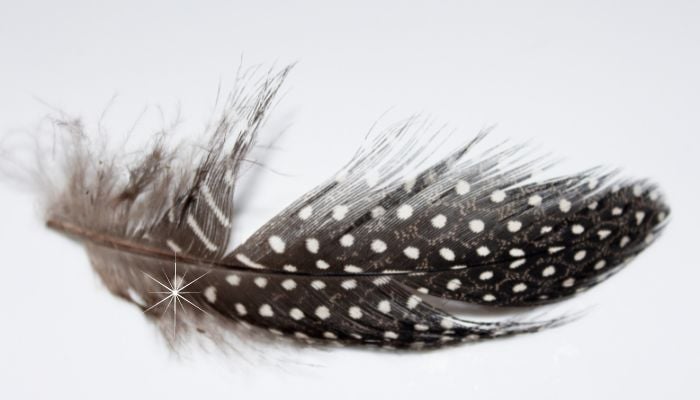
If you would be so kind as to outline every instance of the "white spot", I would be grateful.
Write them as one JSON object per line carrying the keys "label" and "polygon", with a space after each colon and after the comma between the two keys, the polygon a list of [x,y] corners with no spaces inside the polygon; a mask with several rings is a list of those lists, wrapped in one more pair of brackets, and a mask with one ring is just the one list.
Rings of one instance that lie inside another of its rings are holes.
{"label": "white spot", "polygon": [[275,314],[274,313],[270,305],[268,304],[264,304],[259,308],[258,312],[261,316],[266,317],[271,317]]}
{"label": "white spot", "polygon": [[429,289],[424,287],[421,287],[416,289],[419,293],[425,294],[427,294],[429,293]]}
{"label": "white spot", "polygon": [[405,256],[411,259],[418,259],[420,255],[420,252],[418,248],[411,246],[405,248],[403,252]]}
{"label": "white spot", "polygon": [[438,229],[445,227],[447,220],[447,219],[444,214],[440,214],[431,219],[431,222],[432,226]]}
{"label": "white spot", "polygon": [[268,242],[270,246],[274,252],[279,254],[284,253],[285,249],[285,242],[278,236],[274,235],[274,236],[269,237]]}
{"label": "white spot", "polygon": [[649,245],[650,244],[654,241],[655,237],[653,233],[649,233],[645,238],[645,244]]}
{"label": "white spot", "polygon": [[356,280],[352,279],[348,279],[350,280],[346,280],[341,283],[341,287],[342,287],[346,290],[351,290],[356,288],[357,287],[357,283]]}
{"label": "white spot", "polygon": [[521,249],[517,248],[512,248],[509,252],[509,254],[513,257],[521,257],[525,256],[525,252]]}
{"label": "white spot", "polygon": [[485,227],[485,223],[481,220],[473,220],[469,222],[469,227],[471,231],[475,233],[479,233],[483,231]]}
{"label": "white spot", "polygon": [[241,279],[239,275],[234,274],[230,274],[225,278],[228,283],[232,286],[238,286],[240,283]]}
{"label": "white spot", "polygon": [[576,253],[575,252],[574,259],[575,261],[579,261],[583,260],[586,256],[586,254],[587,254],[585,250],[581,250]]}
{"label": "white spot", "polygon": [[460,280],[455,278],[449,281],[446,286],[448,290],[453,291],[455,291],[461,287],[462,283]]}
{"label": "white spot", "polygon": [[294,335],[296,338],[301,339],[309,339],[309,336],[302,332],[295,332]]}
{"label": "white spot", "polygon": [[391,278],[390,278],[386,276],[382,276],[377,278],[376,278],[373,280],[373,284],[376,286],[381,286],[386,284],[390,282]]}
{"label": "white spot", "polygon": [[283,270],[289,272],[296,272],[297,270],[296,266],[289,264],[283,266]]}
{"label": "white spot", "polygon": [[429,326],[428,326],[424,324],[415,324],[414,326],[414,330],[423,332],[429,330]]}
{"label": "white spot", "polygon": [[455,259],[455,254],[451,249],[447,248],[440,248],[439,253],[442,257],[443,258],[448,261],[454,261]]}
{"label": "white spot", "polygon": [[559,203],[559,208],[561,212],[568,213],[571,209],[572,204],[571,203],[570,201],[566,199],[562,199]]}
{"label": "white spot", "polygon": [[305,220],[309,218],[313,213],[313,207],[309,205],[308,205],[304,207],[299,211],[298,216],[300,219]]}
{"label": "white spot", "polygon": [[618,216],[622,214],[623,213],[623,209],[619,207],[614,207],[611,212],[613,216]]}
{"label": "white spot", "polygon": [[491,302],[497,299],[496,298],[493,294],[485,294],[482,298],[483,300],[487,302]]}
{"label": "white spot", "polygon": [[332,218],[338,221],[344,219],[347,214],[349,210],[348,206],[344,205],[337,205],[339,206],[335,206],[332,210]]}
{"label": "white spot", "polygon": [[521,282],[513,286],[512,291],[515,293],[519,293],[524,291],[527,289],[527,285],[526,284]]}
{"label": "white spot", "polygon": [[541,196],[537,195],[532,195],[528,200],[528,204],[531,206],[535,207],[539,207],[542,203],[543,200]]}
{"label": "white spot", "polygon": [[594,269],[597,270],[603,269],[606,265],[606,261],[604,260],[600,260],[595,264]]}
{"label": "white spot", "polygon": [[236,303],[234,306],[235,309],[240,316],[245,316],[247,313],[246,307],[242,304],[240,303]]}
{"label": "white spot", "polygon": [[317,239],[313,238],[307,238],[305,242],[306,248],[310,253],[317,254],[319,250],[320,246],[319,242]]}
{"label": "white spot", "polygon": [[259,287],[261,288],[265,288],[268,282],[268,281],[266,278],[262,277],[258,277],[254,279],[254,283]]}
{"label": "white spot", "polygon": [[506,195],[505,191],[501,190],[496,190],[491,194],[490,198],[492,202],[496,203],[500,203],[504,201],[506,197]]}
{"label": "white spot", "polygon": [[344,267],[344,271],[350,273],[361,273],[362,271],[362,269],[354,265],[347,265]]}
{"label": "white spot", "polygon": [[411,295],[408,299],[406,305],[408,309],[412,309],[416,308],[418,304],[422,302],[422,299],[419,297],[415,295]]}
{"label": "white spot", "polygon": [[543,277],[547,277],[551,276],[555,274],[556,270],[554,266],[550,265],[543,269],[542,274]]}
{"label": "white spot", "polygon": [[173,240],[169,239],[165,241],[167,242],[166,243],[171,250],[175,253],[181,253],[182,251],[182,250]]}
{"label": "white spot", "polygon": [[329,309],[325,306],[320,306],[315,310],[315,314],[319,319],[324,320],[330,317],[330,313]]}
{"label": "white spot", "polygon": [[329,268],[330,266],[328,263],[323,260],[317,260],[316,265],[317,268],[323,270],[325,270]]}
{"label": "white spot", "polygon": [[526,263],[526,259],[522,258],[524,259],[519,259],[514,261],[510,264],[510,268],[512,269],[516,269]]}
{"label": "white spot", "polygon": [[371,242],[371,250],[375,252],[376,253],[382,253],[387,250],[387,246],[385,242],[379,239],[376,239]]}
{"label": "white spot", "polygon": [[386,211],[383,207],[379,206],[376,207],[375,207],[371,210],[371,214],[372,218],[378,218],[384,215]]}
{"label": "white spot", "polygon": [[355,241],[355,239],[353,235],[349,234],[346,234],[341,237],[340,242],[341,246],[345,247],[349,247],[353,245]]}
{"label": "white spot", "polygon": [[585,230],[585,229],[582,225],[578,224],[576,224],[572,226],[571,230],[573,234],[578,235],[582,234]]}
{"label": "white spot", "polygon": [[477,250],[477,254],[480,256],[485,257],[489,255],[490,253],[490,251],[488,247],[484,246],[480,246]]}
{"label": "white spot", "polygon": [[397,211],[397,217],[402,220],[405,220],[409,218],[413,215],[413,209],[410,205],[405,204],[401,206],[400,206]]}
{"label": "white spot", "polygon": [[507,223],[507,228],[509,232],[514,233],[518,232],[522,227],[522,223],[519,221],[512,220]]}
{"label": "white spot", "polygon": [[463,195],[467,194],[470,190],[470,184],[467,182],[463,180],[459,180],[456,184],[455,186],[455,190],[458,195]]}
{"label": "white spot", "polygon": [[362,318],[363,314],[361,309],[360,308],[356,306],[353,306],[348,309],[348,315],[353,319],[358,319]]}
{"label": "white spot", "polygon": [[492,279],[494,275],[492,271],[484,271],[479,275],[479,279],[484,281]]}
{"label": "white spot", "polygon": [[289,315],[295,320],[300,320],[304,318],[304,314],[300,309],[296,308],[292,308],[290,311]]}
{"label": "white spot", "polygon": [[281,284],[282,287],[286,290],[290,291],[295,289],[296,287],[297,286],[295,281],[291,279],[285,279]]}
{"label": "white spot", "polygon": [[326,332],[323,333],[323,336],[328,339],[334,340],[338,338],[334,333],[326,331]]}
{"label": "white spot", "polygon": [[245,265],[251,268],[258,269],[264,269],[267,267],[263,265],[253,261],[245,255],[241,253],[238,254],[236,254],[236,259]]}
{"label": "white spot", "polygon": [[392,331],[387,331],[384,333],[384,337],[387,339],[396,339],[399,337],[398,334]]}
{"label": "white spot", "polygon": [[645,213],[643,211],[639,211],[635,213],[635,217],[636,219],[637,225],[641,225],[645,217]]}
{"label": "white spot", "polygon": [[621,238],[620,243],[620,248],[623,248],[629,244],[630,240],[631,239],[627,236],[625,236]]}
{"label": "white spot", "polygon": [[550,226],[543,226],[540,231],[542,235],[543,234],[546,234],[551,232],[552,231],[552,227]]}
{"label": "white spot", "polygon": [[315,280],[311,282],[310,286],[316,290],[321,290],[325,288],[326,286],[326,285],[323,281],[319,280]]}
{"label": "white spot", "polygon": [[573,286],[575,282],[575,279],[573,278],[567,278],[567,279],[563,281],[562,286],[568,288]]}
{"label": "white spot", "polygon": [[548,251],[550,254],[554,254],[561,251],[565,249],[565,247],[561,246],[559,246],[549,247]]}
{"label": "white spot", "polygon": [[639,197],[641,196],[643,192],[643,188],[639,185],[634,185],[633,190],[633,192],[634,196]]}
{"label": "white spot", "polygon": [[596,178],[592,177],[588,179],[588,188],[591,190],[595,189],[598,185],[599,184],[599,180]]}
{"label": "white spot", "polygon": [[454,327],[454,321],[451,319],[447,317],[443,317],[440,323],[441,327],[447,330],[453,329]]}
{"label": "white spot", "polygon": [[599,237],[600,240],[603,240],[609,236],[612,232],[609,230],[599,230],[597,233]]}
{"label": "white spot", "polygon": [[404,180],[404,186],[403,184],[404,190],[408,193],[410,193],[413,189],[416,183],[416,177],[409,177]]}
{"label": "white spot", "polygon": [[387,300],[383,300],[378,303],[377,308],[379,311],[385,314],[388,314],[391,310],[391,305],[389,301]]}

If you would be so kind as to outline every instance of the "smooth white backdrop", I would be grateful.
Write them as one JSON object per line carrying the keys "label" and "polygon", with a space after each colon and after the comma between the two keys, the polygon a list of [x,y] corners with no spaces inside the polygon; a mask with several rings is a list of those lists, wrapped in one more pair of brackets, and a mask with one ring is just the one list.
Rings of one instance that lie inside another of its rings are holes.
{"label": "smooth white backdrop", "polygon": [[297,63],[267,128],[271,132],[286,132],[265,159],[265,168],[248,187],[252,200],[235,226],[239,242],[293,199],[340,167],[376,120],[391,122],[417,112],[449,125],[465,141],[486,125],[498,124],[497,137],[530,140],[580,165],[605,164],[624,167],[631,175],[650,177],[661,184],[673,208],[673,219],[663,238],[617,277],[569,304],[596,305],[584,319],[561,328],[528,336],[422,354],[393,354],[353,350],[322,351],[261,347],[225,357],[196,348],[174,356],[136,308],[110,296],[92,273],[82,248],[43,228],[35,197],[4,181],[0,186],[0,317],[0,398],[205,398],[469,398],[697,398],[698,322],[698,204],[700,81],[700,3],[693,1],[356,1],[348,2],[300,1],[0,1],[0,134],[5,137],[29,130],[54,107],[83,118],[93,129],[105,108],[104,126],[123,133],[146,108],[141,126],[157,127],[181,110],[180,131],[196,136],[211,115],[217,87],[230,85],[239,65]]}

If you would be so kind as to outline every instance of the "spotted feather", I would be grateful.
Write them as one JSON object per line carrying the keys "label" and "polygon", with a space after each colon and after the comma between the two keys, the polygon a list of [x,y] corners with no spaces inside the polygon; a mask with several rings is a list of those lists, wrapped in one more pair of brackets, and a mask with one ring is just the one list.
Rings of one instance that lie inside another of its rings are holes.
{"label": "spotted feather", "polygon": [[566,299],[610,277],[657,238],[670,212],[657,188],[648,182],[622,180],[617,174],[595,170],[538,182],[536,173],[552,165],[544,158],[531,159],[523,146],[498,146],[478,152],[486,132],[437,162],[424,168],[431,154],[425,147],[424,134],[413,120],[373,136],[338,174],[283,210],[238,247],[228,252],[234,207],[233,194],[240,167],[287,72],[286,69],[262,81],[253,92],[237,91],[193,167],[182,166],[180,153],[166,150],[161,136],[147,155],[127,166],[131,174],[120,180],[122,164],[97,162],[78,125],[69,125],[70,141],[64,163],[67,185],[56,189],[47,212],[48,225],[84,241],[93,266],[110,291],[137,304],[159,321],[169,321],[162,299],[153,276],[172,270],[176,259],[180,274],[172,278],[196,312],[178,314],[185,323],[207,332],[212,319],[220,328],[239,325],[315,343],[368,344],[400,348],[426,348],[535,331],[565,322],[561,319],[530,322],[519,321],[475,322],[452,314],[436,301],[445,299],[488,306],[531,306]]}

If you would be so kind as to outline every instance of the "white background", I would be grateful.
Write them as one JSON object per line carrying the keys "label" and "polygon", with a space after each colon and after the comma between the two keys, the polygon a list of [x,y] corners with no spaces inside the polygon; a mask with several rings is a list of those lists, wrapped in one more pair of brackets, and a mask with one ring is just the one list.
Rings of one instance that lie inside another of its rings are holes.
{"label": "white background", "polygon": [[[0,185],[0,398],[229,398],[464,398],[698,398],[698,291],[700,287],[698,198],[700,83],[700,3],[696,1],[390,1],[314,2],[146,1],[4,1],[0,1],[0,135],[13,135],[30,129],[54,106],[94,124],[116,94],[104,123],[118,132],[129,126],[146,106],[151,116],[161,106],[168,120],[180,106],[184,132],[196,136],[211,113],[217,87],[231,82],[243,56],[243,65],[299,62],[284,88],[284,97],[267,127],[272,131],[287,130],[267,159],[250,192],[253,198],[236,228],[239,241],[294,198],[339,167],[377,119],[393,121],[418,111],[450,126],[466,141],[481,128],[498,122],[498,138],[531,139],[544,148],[586,165],[610,164],[661,183],[673,208],[673,219],[663,238],[616,278],[564,306],[596,305],[584,319],[561,328],[533,335],[421,354],[395,354],[356,350],[317,351],[261,346],[225,356],[192,348],[175,357],[137,308],[111,297],[92,274],[82,248],[43,228],[35,197],[8,183]],[[143,123],[159,125],[157,117]]]}

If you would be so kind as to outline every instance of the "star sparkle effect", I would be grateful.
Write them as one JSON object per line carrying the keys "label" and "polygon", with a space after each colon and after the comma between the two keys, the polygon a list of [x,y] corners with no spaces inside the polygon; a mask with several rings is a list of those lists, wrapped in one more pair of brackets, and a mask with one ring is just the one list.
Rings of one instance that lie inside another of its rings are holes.
{"label": "star sparkle effect", "polygon": [[165,295],[165,297],[145,310],[144,314],[166,302],[166,314],[172,305],[173,321],[173,331],[176,327],[178,305],[184,313],[185,309],[185,303],[206,314],[207,312],[185,297],[186,295],[197,294],[202,292],[189,291],[185,291],[185,289],[209,273],[205,272],[185,285],[186,272],[181,278],[177,273],[177,261],[175,258],[174,265],[173,276],[171,280],[164,271],[165,282],[158,280],[149,274],[144,272],[146,276],[165,289],[162,291],[153,291],[149,293]]}

